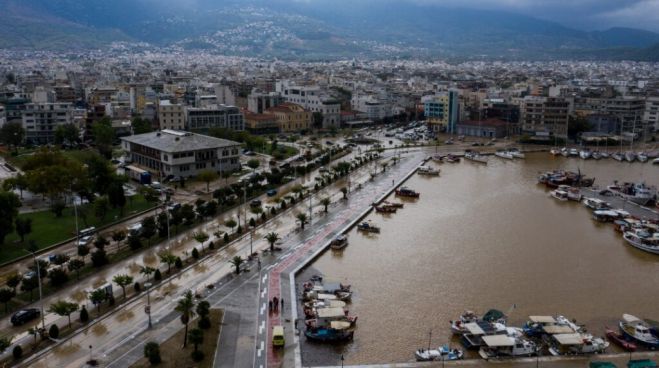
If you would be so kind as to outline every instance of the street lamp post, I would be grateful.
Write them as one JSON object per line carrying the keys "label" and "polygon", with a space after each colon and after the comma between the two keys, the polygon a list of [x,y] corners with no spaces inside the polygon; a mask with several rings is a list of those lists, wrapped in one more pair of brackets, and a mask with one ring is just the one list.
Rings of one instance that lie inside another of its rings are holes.
{"label": "street lamp post", "polygon": [[309,223],[311,223],[312,217],[312,195],[310,192],[309,197]]}
{"label": "street lamp post", "polygon": [[342,353],[340,359],[341,363],[341,367],[343,368],[344,366],[344,356]]}
{"label": "street lamp post", "polygon": [[147,290],[147,306],[145,307],[145,311],[148,316],[148,328],[151,329],[152,327],[151,311],[150,304],[150,293],[151,283],[145,283],[145,285],[144,285]]}
{"label": "street lamp post", "polygon": [[254,232],[253,228],[250,232],[250,251],[249,258],[251,258],[253,253],[253,232]]}

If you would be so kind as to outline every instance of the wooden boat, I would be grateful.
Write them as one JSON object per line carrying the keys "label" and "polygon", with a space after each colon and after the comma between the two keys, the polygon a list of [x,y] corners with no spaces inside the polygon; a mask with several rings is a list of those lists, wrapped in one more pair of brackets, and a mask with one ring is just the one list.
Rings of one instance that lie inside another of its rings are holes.
{"label": "wooden boat", "polygon": [[397,210],[397,208],[386,206],[374,206],[375,211],[379,213],[395,213]]}
{"label": "wooden boat", "polygon": [[404,204],[399,202],[392,202],[384,201],[382,205],[385,206],[395,208],[403,208],[404,206]]}
{"label": "wooden boat", "polygon": [[419,198],[421,194],[407,187],[401,187],[397,189],[396,189],[395,193],[397,196],[415,198]]}
{"label": "wooden boat", "polygon": [[380,228],[374,225],[369,221],[370,222],[363,222],[357,225],[357,229],[360,231],[368,232],[373,233],[378,233],[380,232]]}
{"label": "wooden boat", "polygon": [[636,351],[637,347],[634,343],[627,341],[623,335],[616,332],[605,326],[606,337],[612,342],[626,350],[631,352]]}

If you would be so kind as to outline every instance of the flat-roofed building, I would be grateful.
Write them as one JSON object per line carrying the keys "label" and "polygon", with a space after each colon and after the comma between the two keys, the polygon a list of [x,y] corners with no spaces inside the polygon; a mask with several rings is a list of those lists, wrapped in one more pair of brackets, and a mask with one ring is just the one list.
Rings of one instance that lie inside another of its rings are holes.
{"label": "flat-roofed building", "polygon": [[22,114],[22,121],[26,134],[26,142],[33,144],[42,144],[53,143],[55,136],[55,132],[58,126],[73,123],[72,116],[73,109],[71,103],[27,103]]}
{"label": "flat-roofed building", "polygon": [[207,130],[213,128],[222,128],[240,131],[245,130],[244,121],[244,116],[238,107],[220,105],[203,108],[187,108],[186,130],[194,131],[195,130]]}
{"label": "flat-roofed building", "polygon": [[270,108],[266,112],[275,116],[280,132],[288,132],[306,130],[310,128],[312,117],[312,112],[306,110],[300,105],[287,102],[275,107]]}
{"label": "flat-roofed building", "polygon": [[159,125],[161,130],[167,129],[176,130],[184,130],[186,121],[185,110],[184,106],[181,104],[174,104],[169,101],[171,100],[161,100],[158,106],[158,117]]}
{"label": "flat-roofed building", "polygon": [[212,170],[218,172],[234,171],[240,168],[239,155],[240,143],[232,141],[184,131],[163,130],[132,136],[122,137],[122,147],[127,153],[127,157],[132,160],[133,164],[148,170],[154,175],[160,177],[175,176],[192,177],[205,170]]}

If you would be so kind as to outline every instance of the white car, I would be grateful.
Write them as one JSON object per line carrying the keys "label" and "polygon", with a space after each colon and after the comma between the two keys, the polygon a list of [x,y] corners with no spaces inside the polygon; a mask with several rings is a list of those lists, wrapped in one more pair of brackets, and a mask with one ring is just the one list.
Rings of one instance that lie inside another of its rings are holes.
{"label": "white car", "polygon": [[92,242],[93,237],[92,235],[88,235],[83,237],[78,240],[78,246],[83,246],[87,245]]}

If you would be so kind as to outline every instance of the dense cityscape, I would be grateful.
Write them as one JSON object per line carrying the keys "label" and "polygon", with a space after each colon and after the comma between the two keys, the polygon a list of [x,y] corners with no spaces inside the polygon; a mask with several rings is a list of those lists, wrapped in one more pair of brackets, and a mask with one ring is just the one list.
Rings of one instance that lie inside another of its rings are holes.
{"label": "dense cityscape", "polygon": [[[659,330],[656,297],[659,245],[659,63],[650,61],[530,58],[526,61],[493,57],[432,57],[412,43],[359,40],[373,55],[273,58],[249,51],[264,43],[276,50],[274,42],[302,43],[295,31],[272,22],[267,10],[249,7],[241,11],[260,20],[163,45],[119,39],[94,49],[0,48],[0,304],[0,361],[3,366],[30,367],[235,367],[406,366],[459,365],[513,367],[656,367]],[[288,24],[311,22],[310,17],[277,13]],[[185,45],[200,42],[213,47],[191,48]],[[233,15],[232,7],[218,14]]]}

